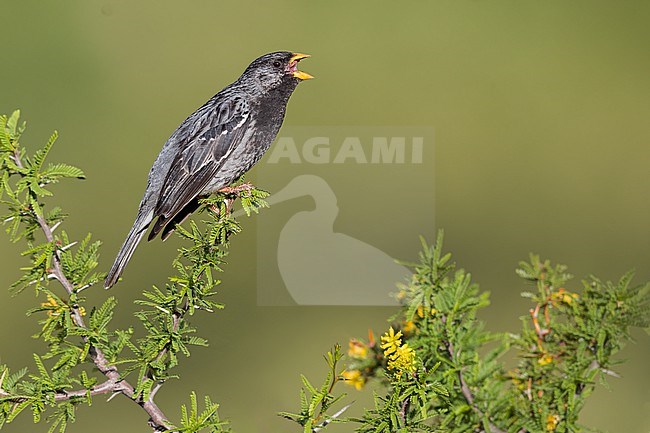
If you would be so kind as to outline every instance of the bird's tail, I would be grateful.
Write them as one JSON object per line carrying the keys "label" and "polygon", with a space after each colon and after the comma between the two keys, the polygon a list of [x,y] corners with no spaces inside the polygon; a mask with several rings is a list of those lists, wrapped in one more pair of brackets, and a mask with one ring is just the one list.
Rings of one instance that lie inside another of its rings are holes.
{"label": "bird's tail", "polygon": [[118,253],[113,265],[106,278],[104,284],[104,288],[108,289],[114,285],[118,280],[130,259],[152,220],[153,211],[145,215],[138,215],[134,224],[127,236],[121,248]]}

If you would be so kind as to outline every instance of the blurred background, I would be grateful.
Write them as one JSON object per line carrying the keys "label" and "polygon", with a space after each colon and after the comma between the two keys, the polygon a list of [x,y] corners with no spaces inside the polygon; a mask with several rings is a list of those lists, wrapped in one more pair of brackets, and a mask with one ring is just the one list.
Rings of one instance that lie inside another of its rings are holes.
{"label": "blurred background", "polygon": [[[394,219],[417,217],[410,228],[432,240],[438,227],[446,230],[446,249],[492,296],[492,305],[482,314],[492,331],[517,331],[530,305],[518,295],[525,288],[513,270],[532,251],[568,266],[578,280],[592,272],[603,279],[616,279],[629,269],[637,269],[636,282],[650,281],[650,55],[650,3],[641,0],[550,2],[523,1],[389,2],[351,1],[306,2],[194,1],[101,1],[33,2],[4,0],[2,6],[3,66],[0,70],[0,113],[20,108],[29,128],[22,142],[32,150],[42,145],[54,128],[61,133],[50,159],[83,167],[89,179],[54,187],[57,202],[71,215],[64,227],[74,239],[89,232],[103,241],[101,270],[107,271],[134,218],[150,166],[167,137],[186,116],[241,73],[252,59],[268,51],[291,50],[313,54],[300,67],[318,78],[299,86],[289,105],[285,126],[356,125],[423,126],[435,129],[435,160],[427,183],[404,185],[407,190],[435,191],[435,211],[414,200],[403,200],[390,210]],[[320,355],[335,343],[366,335],[368,327],[382,333],[393,307],[343,307],[257,306],[258,224],[265,212],[244,221],[244,231],[233,243],[219,298],[227,308],[215,315],[193,319],[211,346],[195,350],[178,371],[182,379],[164,387],[157,399],[172,419],[178,419],[179,401],[186,402],[192,389],[221,403],[220,412],[238,432],[297,431],[296,426],[274,415],[279,410],[295,410],[299,403],[300,372],[319,382],[327,370]],[[634,332],[635,341],[620,354],[622,379],[611,379],[609,390],[599,386],[584,410],[583,423],[611,432],[644,433],[650,430],[649,346],[647,333]],[[165,283],[178,242],[141,244],[125,274],[125,281],[110,291],[121,301],[116,324],[132,324],[133,302],[143,288]],[[32,336],[38,327],[23,313],[37,302],[29,290],[12,300],[6,290],[0,290],[0,361],[15,369],[32,363],[30,354],[42,348]],[[364,220],[342,192],[334,229],[371,241],[395,257],[413,261],[420,247],[417,237],[383,225],[369,211]],[[92,409],[83,408],[70,432],[148,431],[145,413],[119,397],[106,404],[99,397]],[[2,233],[0,287],[9,287],[25,261]],[[44,426],[33,427],[28,413],[6,431],[45,431]],[[349,389],[356,414],[371,403],[368,394]],[[290,180],[281,169],[268,182],[276,190]],[[108,294],[99,288],[89,293],[91,303],[100,303]],[[364,185],[364,174],[348,172],[350,185]],[[289,214],[314,205],[300,200],[290,204]],[[274,175],[270,166],[265,167],[264,179]]]}

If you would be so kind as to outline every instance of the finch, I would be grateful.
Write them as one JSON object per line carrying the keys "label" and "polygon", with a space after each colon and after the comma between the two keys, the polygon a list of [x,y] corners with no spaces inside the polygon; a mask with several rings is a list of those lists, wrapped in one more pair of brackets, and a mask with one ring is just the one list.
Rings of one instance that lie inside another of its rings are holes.
{"label": "finch", "polygon": [[109,288],[116,283],[148,228],[154,223],[147,240],[151,240],[159,234],[164,241],[179,223],[198,208],[199,199],[227,187],[257,163],[268,149],[278,133],[284,118],[288,100],[299,83],[314,77],[297,69],[297,63],[309,55],[282,51],[263,55],[252,62],[238,79],[219,92],[181,123],[164,145],[149,173],[147,185],[134,222],[105,280],[104,287]]}

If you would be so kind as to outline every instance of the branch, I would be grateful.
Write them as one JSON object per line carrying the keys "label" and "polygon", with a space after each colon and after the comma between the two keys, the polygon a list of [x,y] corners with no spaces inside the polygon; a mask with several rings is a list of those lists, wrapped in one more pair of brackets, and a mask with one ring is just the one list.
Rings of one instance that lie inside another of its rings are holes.
{"label": "branch", "polygon": [[[183,318],[189,307],[189,301],[186,297],[184,304],[179,311],[172,313],[172,329],[175,333],[179,329],[181,320]],[[161,361],[169,350],[169,344],[166,344],[164,348],[160,350],[160,351],[156,357],[156,361]],[[149,378],[153,379],[150,375]]]}
{"label": "branch", "polygon": [[406,424],[406,419],[408,408],[410,401],[410,397],[407,397],[402,404],[402,406],[400,410],[400,416],[402,420],[403,423]]}
{"label": "branch", "polygon": [[334,414],[312,429],[312,432],[316,433],[320,431],[333,421],[343,414],[346,410],[350,408],[354,402],[352,402],[345,406]]}
{"label": "branch", "polygon": [[[481,419],[486,416],[481,409],[475,404],[474,397],[469,386],[466,381],[463,374],[462,369],[458,368],[458,376],[461,387],[461,393],[469,405]],[[452,343],[448,337],[444,343],[445,347],[446,347],[452,361],[457,357]],[[488,416],[490,432],[495,433],[507,433],[506,431],[501,429],[492,423]],[[446,324],[447,317],[443,315],[441,320],[442,320],[443,325]]]}
{"label": "branch", "polygon": [[63,401],[71,399],[77,397],[85,397],[89,392],[91,396],[105,394],[110,392],[114,392],[116,383],[113,380],[109,379],[104,382],[91,388],[90,390],[84,390],[86,389],[72,391],[68,392],[64,391],[56,394],[55,399],[57,401]]}
{"label": "branch", "polygon": [[[612,370],[608,369],[602,367],[598,361],[595,358],[590,364],[587,369],[588,373],[596,369],[600,370],[604,374],[614,377],[619,378],[621,377],[621,375]],[[584,391],[589,384],[582,382],[577,385],[575,394],[573,395],[578,398]]]}
{"label": "branch", "polygon": [[[543,341],[546,335],[550,333],[550,330],[546,328],[542,328],[539,323],[539,311],[542,306],[538,303],[535,308],[529,310],[538,340],[538,343],[540,350],[543,350]],[[548,310],[545,303],[544,307],[545,309],[545,315],[547,314]],[[548,317],[546,317],[547,327],[549,321]]]}
{"label": "branch", "polygon": [[[110,392],[122,393],[143,408],[149,416],[149,425],[155,431],[166,431],[173,428],[162,411],[150,397],[147,401],[139,401],[134,395],[134,386],[122,378],[116,366],[110,364],[102,350],[90,342],[88,337],[83,337],[84,342],[90,344],[89,356],[98,369],[108,380],[93,388],[95,394],[102,394]],[[75,293],[75,288],[63,271],[60,258],[60,249],[57,247],[54,253],[53,267],[50,272],[70,296]],[[31,210],[36,217],[38,223],[47,241],[54,242],[53,229],[48,224],[43,215],[32,208]],[[88,329],[78,308],[73,305],[71,311],[71,315],[74,322],[79,328]],[[56,400],[61,401],[77,396],[86,394],[88,390],[80,390],[70,393],[57,393]],[[18,167],[24,168],[17,149],[12,158]],[[90,394],[93,395],[93,389]]]}
{"label": "branch", "polygon": [[[105,394],[111,392],[115,392],[116,383],[113,380],[109,379],[104,382],[91,388],[90,390],[84,389],[69,391],[63,391],[55,393],[55,402],[64,401],[79,397],[86,397],[89,392],[91,396]],[[9,402],[20,403],[29,400],[29,397],[20,395],[12,395],[1,388],[2,380],[0,380],[0,397],[7,398]],[[2,378],[4,380],[4,374]]]}

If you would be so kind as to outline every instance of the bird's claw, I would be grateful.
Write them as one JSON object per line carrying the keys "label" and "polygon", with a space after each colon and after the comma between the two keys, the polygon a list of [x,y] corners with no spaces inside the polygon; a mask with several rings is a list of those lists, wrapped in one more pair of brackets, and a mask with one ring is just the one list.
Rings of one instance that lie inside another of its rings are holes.
{"label": "bird's claw", "polygon": [[227,186],[220,189],[217,192],[225,194],[234,194],[238,196],[243,192],[249,192],[255,188],[251,183],[246,182],[236,186]]}
{"label": "bird's claw", "polygon": [[216,215],[218,216],[220,214],[220,210],[219,209],[215,204],[210,204],[212,205],[208,206],[208,210],[212,212]]}

